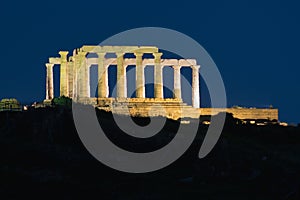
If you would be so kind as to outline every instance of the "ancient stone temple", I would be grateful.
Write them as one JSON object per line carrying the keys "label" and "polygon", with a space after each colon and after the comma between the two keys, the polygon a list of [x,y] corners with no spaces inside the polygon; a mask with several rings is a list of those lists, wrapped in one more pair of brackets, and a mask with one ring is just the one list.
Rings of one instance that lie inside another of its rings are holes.
{"label": "ancient stone temple", "polygon": [[[60,57],[50,57],[48,63],[46,63],[46,98],[45,102],[50,102],[54,97],[54,80],[53,69],[54,65],[60,65],[60,96],[71,97],[73,101],[86,104],[91,104],[101,109],[121,114],[137,116],[163,116],[174,119],[187,117],[196,118],[200,116],[201,112],[207,114],[213,113],[215,114],[225,109],[205,109],[200,107],[199,71],[200,67],[197,63],[195,59],[162,59],[162,54],[157,47],[153,46],[85,46],[74,50],[70,56],[68,51],[59,51]],[[181,80],[181,76],[180,69],[183,67],[190,67],[192,72],[191,76],[192,78],[191,88],[192,92],[192,105],[188,105],[182,101]],[[164,98],[163,81],[163,67],[172,67],[174,83],[173,88],[173,98]],[[154,66],[154,98],[146,98],[145,91],[145,75],[144,70],[146,66]],[[136,96],[132,98],[127,97],[127,84],[126,69],[129,66],[135,65],[135,83]],[[112,97],[109,93],[108,75],[108,68],[113,65],[117,65],[116,97]],[[98,80],[97,97],[91,97],[90,92],[90,69],[92,65],[97,65],[98,69]],[[272,110],[264,110],[262,117],[270,119],[278,119],[278,111],[274,109]],[[253,115],[247,111],[245,116],[249,117],[258,116],[257,112]],[[133,54],[135,58],[125,58],[124,54]],[[106,54],[116,54],[115,58],[107,58]],[[143,54],[151,54],[153,58],[143,58]],[[239,111],[231,110],[236,116],[241,117]]]}
{"label": "ancient stone temple", "polygon": [[[148,111],[152,108],[152,114],[157,115],[171,115],[178,119],[182,113],[182,108],[189,111],[190,115],[194,117],[199,117],[200,98],[199,87],[199,70],[200,66],[197,64],[195,59],[162,59],[162,54],[157,47],[151,46],[84,46],[74,50],[73,55],[68,56],[69,52],[63,51],[59,52],[60,57],[51,57],[46,65],[47,70],[46,91],[46,101],[54,98],[53,65],[60,65],[60,96],[69,97],[78,102],[96,105],[100,108],[106,109],[114,105],[115,110],[121,112],[123,105],[133,108],[131,114],[142,115],[147,115]],[[192,68],[192,106],[188,106],[182,102],[181,93],[181,81],[180,68],[184,66]],[[174,98],[165,99],[163,92],[163,67],[167,66],[172,67],[174,71],[174,88],[173,90]],[[136,98],[127,98],[126,67],[130,65],[135,65],[136,69]],[[148,65],[154,67],[154,98],[145,98],[145,79],[144,68]],[[116,98],[109,97],[108,72],[109,65],[117,65],[117,73]],[[96,98],[91,98],[90,91],[90,69],[91,65],[98,65],[98,94]],[[115,53],[117,58],[106,58],[105,55],[109,53]],[[126,53],[134,54],[135,58],[123,58]],[[149,59],[143,58],[143,54],[152,54],[153,58]],[[88,57],[87,55],[92,53],[97,55],[97,57]],[[172,113],[166,110],[172,110]],[[154,109],[157,105],[157,110]],[[166,109],[161,109],[162,106]]]}

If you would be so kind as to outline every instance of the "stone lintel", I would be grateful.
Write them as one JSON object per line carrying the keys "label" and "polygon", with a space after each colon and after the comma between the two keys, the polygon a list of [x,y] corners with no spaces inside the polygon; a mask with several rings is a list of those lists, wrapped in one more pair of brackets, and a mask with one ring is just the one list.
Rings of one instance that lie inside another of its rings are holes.
{"label": "stone lintel", "polygon": [[[178,60],[179,59],[161,59],[161,63],[160,61],[161,66],[172,66],[176,65],[183,66],[193,66],[194,63],[196,63],[194,59],[187,59],[186,60],[182,59]],[[117,63],[117,59],[115,58],[105,58],[104,61],[106,65],[116,65]],[[144,66],[149,65],[155,65],[155,59],[149,58],[150,59],[146,58],[147,59],[142,59],[142,63]],[[124,65],[135,65],[137,61],[136,62],[136,58],[125,58],[124,61]],[[97,65],[98,63],[98,58],[87,58],[87,63],[90,65]],[[60,59],[57,60],[58,64],[60,63]],[[103,53],[98,53],[101,55],[103,55]],[[123,53],[119,54],[122,55]],[[192,61],[190,62],[189,60],[190,60]],[[50,63],[52,63],[51,61]]]}
{"label": "stone lintel", "polygon": [[57,57],[50,57],[49,59],[49,63],[54,64],[61,64],[61,58]]}
{"label": "stone lintel", "polygon": [[197,65],[197,63],[196,59],[179,59],[178,65],[183,66],[190,66]]}
{"label": "stone lintel", "polygon": [[69,52],[67,51],[59,51],[59,55],[61,55],[61,59],[62,58],[66,59]]}
{"label": "stone lintel", "polygon": [[94,46],[85,45],[80,49],[84,52],[97,53],[113,53],[117,52],[130,53],[138,52],[143,53],[149,53],[158,52],[158,48],[154,46],[96,46],[98,45]]}

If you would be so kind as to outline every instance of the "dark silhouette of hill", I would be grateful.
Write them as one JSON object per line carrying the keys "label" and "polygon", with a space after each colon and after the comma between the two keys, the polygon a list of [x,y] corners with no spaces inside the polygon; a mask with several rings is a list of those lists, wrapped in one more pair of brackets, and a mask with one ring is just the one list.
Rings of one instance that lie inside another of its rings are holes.
{"label": "dark silhouette of hill", "polygon": [[[72,116],[71,109],[62,108],[47,108],[35,109],[24,112],[0,112],[0,199],[88,199],[94,197],[101,199],[229,199],[300,199],[300,127],[284,127],[277,125],[258,126],[252,125],[241,125],[239,121],[228,114],[225,126],[221,137],[212,152],[203,159],[198,159],[198,153],[208,126],[200,124],[197,136],[192,145],[184,155],[171,165],[159,171],[143,174],[129,174],[114,170],[100,163],[88,153],[77,135]],[[177,121],[168,120],[162,131],[152,138],[146,139],[135,139],[123,133],[115,124],[110,113],[102,111],[97,111],[102,128],[106,131],[108,137],[117,145],[130,151],[143,152],[158,149],[170,142],[176,133],[179,125]],[[149,118],[133,118],[138,125],[148,125]]]}

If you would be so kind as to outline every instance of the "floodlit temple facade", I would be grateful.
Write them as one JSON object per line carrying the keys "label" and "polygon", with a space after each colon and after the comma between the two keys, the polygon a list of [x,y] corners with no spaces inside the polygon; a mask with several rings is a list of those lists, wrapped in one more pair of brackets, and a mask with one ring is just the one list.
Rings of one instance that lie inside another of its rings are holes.
{"label": "floodlit temple facade", "polygon": [[[174,68],[174,98],[181,99],[180,68],[183,66],[190,66],[193,70],[193,80],[192,85],[193,103],[193,107],[199,108],[200,104],[199,93],[199,75],[198,71],[200,66],[196,64],[196,59],[161,59],[162,53],[158,52],[158,47],[118,46],[84,46],[81,48],[75,49],[72,56],[68,57],[68,51],[59,51],[60,57],[56,58],[49,58],[49,63],[46,64],[47,70],[46,99],[54,99],[53,72],[53,66],[56,64],[60,65],[60,96],[66,96],[80,101],[90,97],[90,79],[89,70],[92,65],[98,65],[98,98],[109,98],[108,73],[108,67],[111,65],[117,65],[117,94],[116,98],[121,99],[127,98],[127,92],[126,67],[130,65],[136,65],[136,98],[145,98],[145,84],[144,69],[146,65],[153,65],[155,70],[154,83],[154,98],[160,99],[164,99],[163,88],[163,67],[170,66]],[[143,59],[143,54],[152,54],[155,59]],[[117,57],[105,59],[105,55],[109,53],[115,53]],[[97,54],[98,58],[88,58],[85,56],[89,53],[93,53]],[[124,59],[124,54],[133,53],[135,58]]]}
{"label": "floodlit temple facade", "polygon": [[[46,98],[45,103],[50,102],[54,97],[54,78],[53,69],[54,65],[60,65],[60,96],[70,97],[76,102],[94,105],[100,109],[111,111],[122,114],[129,114],[135,116],[163,116],[174,119],[189,117],[192,118],[198,118],[201,113],[209,114],[212,113],[217,114],[211,109],[200,108],[199,72],[200,68],[195,59],[162,59],[162,54],[157,47],[153,46],[85,46],[75,49],[69,57],[69,51],[59,51],[60,57],[50,57],[48,63],[46,63]],[[183,67],[190,67],[192,72],[191,76],[192,78],[191,88],[192,92],[192,105],[188,105],[182,101],[181,80],[181,76],[180,69]],[[173,88],[173,98],[164,98],[163,81],[163,67],[172,67],[174,83]],[[145,83],[145,74],[144,70],[146,66],[154,66],[154,98],[146,98]],[[136,96],[132,98],[127,97],[127,84],[126,71],[125,67],[135,65],[135,88]],[[109,76],[108,69],[110,65],[117,65],[116,97],[112,97],[109,93],[109,87],[108,80]],[[90,90],[90,69],[92,65],[97,65],[98,69],[98,84],[96,97],[91,97]],[[270,110],[265,117],[272,119],[278,119],[278,113],[274,112]],[[116,58],[106,58],[106,54],[115,53]],[[135,58],[124,58],[124,54],[133,54]],[[154,58],[143,58],[143,54],[152,54]],[[97,55],[92,57],[87,56],[90,54]],[[219,109],[218,111],[225,111],[225,109]]]}

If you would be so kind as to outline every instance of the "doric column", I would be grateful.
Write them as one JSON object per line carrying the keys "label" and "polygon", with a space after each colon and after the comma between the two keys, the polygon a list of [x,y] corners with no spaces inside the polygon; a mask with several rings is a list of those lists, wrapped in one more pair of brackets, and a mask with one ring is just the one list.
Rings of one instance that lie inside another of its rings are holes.
{"label": "doric column", "polygon": [[142,63],[142,59],[143,53],[134,53],[134,54],[136,57],[136,97],[139,98],[145,98],[145,90],[144,71],[144,67]]}
{"label": "doric column", "polygon": [[99,98],[103,98],[108,97],[108,79],[107,66],[105,66],[105,54],[107,53],[97,53],[98,57],[98,96]]}
{"label": "doric column", "polygon": [[68,51],[60,51],[59,53],[61,57],[60,64],[60,96],[68,96],[68,82],[67,65],[67,57]]}
{"label": "doric column", "polygon": [[181,76],[180,72],[181,66],[175,65],[177,66],[173,66],[174,72],[174,89],[173,94],[174,92],[174,98],[179,99],[181,99]]}
{"label": "doric column", "polygon": [[68,75],[68,97],[71,98],[73,97],[74,80],[74,66],[73,61],[69,61],[67,64],[68,68],[67,67]]}
{"label": "doric column", "polygon": [[79,61],[79,56],[77,54],[73,54],[73,68],[74,72],[73,77],[73,99],[76,99],[77,100],[79,96],[79,78],[80,80],[79,75],[79,65],[80,65],[79,63],[80,59]]}
{"label": "doric column", "polygon": [[54,97],[54,93],[53,76],[53,68],[54,64],[48,63],[46,63],[46,74],[47,72],[46,79],[46,99],[49,100],[53,99]]}
{"label": "doric column", "polygon": [[127,92],[126,75],[126,66],[124,64],[124,57],[123,59],[124,53],[116,53],[117,57],[117,98],[126,98],[127,96]]}
{"label": "doric column", "polygon": [[79,98],[84,98],[89,97],[89,88],[88,90],[89,82],[88,84],[89,78],[89,72],[87,64],[85,54],[86,56],[86,52],[78,52],[79,58],[78,74],[79,78]]}
{"label": "doric column", "polygon": [[190,67],[192,67],[192,106],[195,108],[200,108],[200,100],[199,83],[199,71],[200,65],[195,65]]}
{"label": "doric column", "polygon": [[153,53],[154,57],[155,66],[154,71],[154,97],[157,98],[164,98],[163,91],[163,72],[161,63],[161,59],[162,53]]}
{"label": "doric column", "polygon": [[85,96],[86,97],[90,98],[91,97],[90,92],[90,69],[91,65],[88,65],[87,62],[87,58],[85,58],[85,61],[86,65],[84,73],[85,73],[86,78],[85,82],[86,84],[85,89],[86,87]]}

